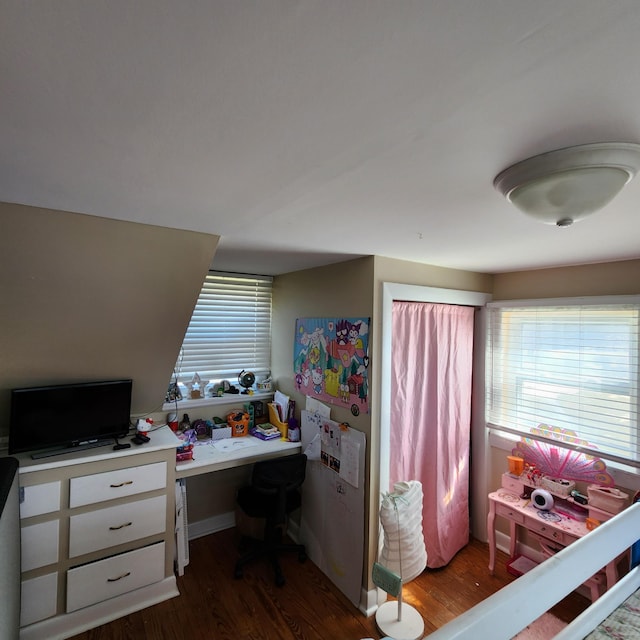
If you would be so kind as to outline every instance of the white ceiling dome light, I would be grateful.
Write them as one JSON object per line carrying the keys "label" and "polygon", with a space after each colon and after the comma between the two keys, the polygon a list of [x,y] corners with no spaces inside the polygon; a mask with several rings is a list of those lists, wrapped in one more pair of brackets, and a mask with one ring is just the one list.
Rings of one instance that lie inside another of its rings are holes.
{"label": "white ceiling dome light", "polygon": [[514,164],[500,173],[494,180],[494,187],[523,212],[544,223],[564,227],[569,226],[604,207],[618,194],[625,184],[633,178],[640,167],[640,144],[607,142],[581,145],[544,153]]}

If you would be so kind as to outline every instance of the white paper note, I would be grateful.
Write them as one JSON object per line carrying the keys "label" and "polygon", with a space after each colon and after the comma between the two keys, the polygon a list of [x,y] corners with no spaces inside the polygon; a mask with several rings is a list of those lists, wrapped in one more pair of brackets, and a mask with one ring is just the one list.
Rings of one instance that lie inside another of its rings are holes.
{"label": "white paper note", "polygon": [[314,398],[307,396],[306,399],[306,410],[311,413],[316,413],[325,418],[330,418],[330,407],[327,405]]}
{"label": "white paper note", "polygon": [[358,488],[359,468],[359,451],[360,447],[359,443],[344,437],[341,442],[340,475],[343,479],[356,488]]}

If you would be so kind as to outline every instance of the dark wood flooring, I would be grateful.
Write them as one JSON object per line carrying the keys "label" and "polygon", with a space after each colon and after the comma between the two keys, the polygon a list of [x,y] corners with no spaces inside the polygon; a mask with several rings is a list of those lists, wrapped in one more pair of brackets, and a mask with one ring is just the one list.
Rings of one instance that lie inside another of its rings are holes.
{"label": "dark wood flooring", "polygon": [[[183,577],[177,578],[180,596],[76,636],[75,640],[323,640],[357,640],[368,637],[380,638],[373,616],[366,618],[310,560],[300,564],[295,553],[284,557],[281,563],[287,582],[281,589],[275,586],[270,566],[261,561],[245,567],[243,579],[234,579],[234,564],[238,553],[235,529],[225,530],[190,542],[190,562]],[[404,600],[418,609],[425,622],[425,636],[515,579],[506,570],[506,555],[498,551],[495,576],[488,574],[488,546],[473,540],[445,568],[427,571],[404,587]],[[552,611],[559,617],[569,622],[590,604],[586,598],[574,592]]]}

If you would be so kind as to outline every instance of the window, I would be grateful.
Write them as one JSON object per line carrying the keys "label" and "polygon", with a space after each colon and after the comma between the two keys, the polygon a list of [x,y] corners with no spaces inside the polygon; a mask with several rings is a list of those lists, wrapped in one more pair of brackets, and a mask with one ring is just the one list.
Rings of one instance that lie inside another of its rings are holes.
{"label": "window", "polygon": [[268,276],[255,276],[215,272],[208,272],[183,341],[181,352],[176,365],[176,374],[180,382],[189,382],[197,372],[205,386],[210,379],[216,382],[227,379],[232,385],[237,382],[238,375],[243,369],[254,373],[258,380],[268,374],[270,369],[272,278]]}
{"label": "window", "polygon": [[598,449],[598,455],[606,459],[638,463],[640,459],[638,432],[638,362],[640,302],[637,297],[630,297],[624,303],[596,302],[585,304],[582,298],[579,304],[537,301],[529,303],[492,303],[488,305],[487,412],[489,425],[514,433],[529,434],[531,428],[542,424],[575,432],[578,438],[587,441]]}

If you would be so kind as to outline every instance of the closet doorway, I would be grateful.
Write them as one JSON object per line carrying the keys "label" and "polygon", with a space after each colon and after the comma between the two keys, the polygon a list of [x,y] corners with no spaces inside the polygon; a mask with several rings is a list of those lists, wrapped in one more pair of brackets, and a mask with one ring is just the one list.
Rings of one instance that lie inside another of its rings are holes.
{"label": "closet doorway", "polygon": [[[491,299],[491,295],[474,292],[385,283],[383,287],[382,357],[380,441],[380,491],[385,492],[391,489],[391,483],[397,479],[391,471],[391,420],[393,384],[392,374],[393,304],[397,301],[433,303],[477,308],[474,353],[474,395],[472,434],[472,454],[474,459],[473,476],[471,482],[470,501],[480,507],[472,510],[473,515],[472,530],[477,531],[480,527],[480,537],[486,537],[486,505],[487,486],[486,475],[487,466],[485,461],[487,450],[484,423],[484,381],[481,373],[484,369],[484,305]],[[424,487],[425,499],[429,493],[429,487]],[[403,480],[419,479],[407,477]]]}

